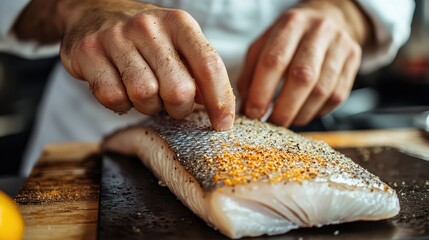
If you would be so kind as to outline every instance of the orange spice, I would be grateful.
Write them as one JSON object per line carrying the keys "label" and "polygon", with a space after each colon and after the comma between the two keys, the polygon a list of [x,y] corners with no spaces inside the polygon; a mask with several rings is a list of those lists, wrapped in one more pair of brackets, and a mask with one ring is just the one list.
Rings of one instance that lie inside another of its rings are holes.
{"label": "orange spice", "polygon": [[325,164],[325,160],[319,157],[315,157],[302,152],[288,151],[276,148],[265,148],[253,145],[240,145],[235,142],[234,144],[239,150],[231,152],[227,146],[223,146],[224,150],[210,159],[207,156],[206,160],[214,162],[216,167],[216,172],[213,178],[214,183],[221,182],[227,186],[237,185],[265,180],[271,183],[290,180],[299,181],[315,178],[318,172],[317,164]]}

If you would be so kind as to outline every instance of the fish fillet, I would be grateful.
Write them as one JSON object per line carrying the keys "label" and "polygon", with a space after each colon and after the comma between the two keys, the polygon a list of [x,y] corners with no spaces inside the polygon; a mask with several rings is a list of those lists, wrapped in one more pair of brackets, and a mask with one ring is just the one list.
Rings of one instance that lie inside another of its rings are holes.
{"label": "fish fillet", "polygon": [[195,112],[183,120],[175,120],[163,114],[151,118],[139,124],[119,130],[106,137],[103,146],[105,150],[130,155],[137,155],[148,168],[191,210],[211,226],[230,238],[240,238],[246,236],[274,235],[285,233],[293,229],[361,220],[377,220],[389,218],[398,214],[400,207],[396,192],[381,180],[323,142],[305,138],[284,128],[238,116],[231,130],[223,132],[212,131],[207,115],[203,112]]}

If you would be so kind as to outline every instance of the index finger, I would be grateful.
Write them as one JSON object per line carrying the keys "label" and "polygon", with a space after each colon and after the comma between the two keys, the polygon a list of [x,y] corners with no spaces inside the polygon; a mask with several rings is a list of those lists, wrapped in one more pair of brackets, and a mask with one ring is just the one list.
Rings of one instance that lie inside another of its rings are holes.
{"label": "index finger", "polygon": [[226,130],[232,127],[235,115],[235,99],[227,73],[225,66],[220,57],[205,37],[196,21],[190,15],[180,10],[175,16],[179,26],[175,25],[172,30],[173,42],[178,48],[180,52],[185,58],[191,73],[195,79],[212,125],[215,130]]}

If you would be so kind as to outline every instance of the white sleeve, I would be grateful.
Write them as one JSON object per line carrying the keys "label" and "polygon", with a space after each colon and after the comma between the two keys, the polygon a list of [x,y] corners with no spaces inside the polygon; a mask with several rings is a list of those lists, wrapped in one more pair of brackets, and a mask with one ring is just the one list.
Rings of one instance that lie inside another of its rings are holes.
{"label": "white sleeve", "polygon": [[0,51],[9,53],[17,55],[22,57],[29,58],[35,58],[53,56],[59,54],[59,44],[46,45],[40,46],[37,42],[33,41],[21,41],[17,39],[12,31],[12,27],[19,16],[30,0],[0,0]]}
{"label": "white sleeve", "polygon": [[376,46],[372,49],[365,49],[363,53],[363,57],[360,72],[369,72],[374,70],[393,61],[399,49],[409,38],[411,30],[411,25],[415,4],[413,0],[355,0],[367,15],[374,26],[374,31],[376,39]]}

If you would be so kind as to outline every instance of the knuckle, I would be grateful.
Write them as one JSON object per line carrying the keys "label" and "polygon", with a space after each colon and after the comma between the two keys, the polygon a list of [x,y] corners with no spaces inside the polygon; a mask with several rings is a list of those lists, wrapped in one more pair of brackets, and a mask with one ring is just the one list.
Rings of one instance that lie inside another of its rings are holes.
{"label": "knuckle", "polygon": [[303,17],[303,12],[299,9],[291,9],[282,14],[281,18],[282,22],[294,22],[294,23],[302,21]]}
{"label": "knuckle", "polygon": [[321,78],[325,79],[325,81],[335,81],[338,76],[340,70],[337,63],[334,61],[329,61],[325,63],[325,66],[323,66],[323,70]]}
{"label": "knuckle", "polygon": [[322,98],[328,96],[329,94],[329,89],[327,85],[326,87],[326,84],[319,83],[314,87],[313,92],[312,94],[316,97],[318,98]]}
{"label": "knuckle", "polygon": [[332,30],[333,29],[335,25],[331,20],[324,17],[320,17],[315,19],[315,22],[318,28],[322,30],[320,31],[328,31],[328,32]]}
{"label": "knuckle", "polygon": [[187,103],[195,98],[195,86],[192,84],[183,84],[183,83],[178,86],[177,86],[171,91],[163,97],[163,100],[169,104],[175,106],[181,105]]}
{"label": "knuckle", "polygon": [[345,42],[350,40],[350,35],[345,31],[338,31],[336,34],[338,39],[339,39],[340,42]]}
{"label": "knuckle", "polygon": [[194,29],[198,24],[194,18],[187,12],[183,10],[179,9],[171,9],[165,16],[165,21],[168,22],[174,22],[178,28],[183,29],[183,31],[190,30]]}
{"label": "knuckle", "polygon": [[360,59],[362,55],[362,50],[360,46],[356,43],[352,44],[351,47],[350,54],[352,58],[356,58]]}
{"label": "knuckle", "polygon": [[109,39],[109,41],[115,41],[122,38],[123,33],[122,28],[122,26],[118,24],[115,24],[115,25],[102,31],[102,34],[105,39]]}
{"label": "knuckle", "polygon": [[93,52],[99,48],[99,42],[97,38],[93,35],[89,35],[81,39],[81,40],[78,46],[78,51],[80,51],[82,53],[87,54]]}
{"label": "knuckle", "polygon": [[360,59],[362,55],[362,49],[360,45],[355,41],[354,41],[348,33],[343,31],[341,31],[337,33],[337,36],[339,44],[340,45],[347,49],[348,48],[350,52],[351,57]]}
{"label": "knuckle", "polygon": [[183,10],[179,9],[175,9],[170,12],[171,16],[171,17],[180,22],[193,22],[193,17],[187,12]]}
{"label": "knuckle", "polygon": [[[201,63],[200,68],[203,77],[204,76],[216,76],[220,75],[224,72],[226,72],[225,67],[222,61],[218,55],[213,51],[208,51],[208,52],[201,54],[203,55],[199,57],[199,62]],[[208,77],[207,80],[212,79],[212,78]]]}
{"label": "knuckle", "polygon": [[128,99],[126,95],[123,90],[116,88],[118,87],[107,86],[103,81],[103,74],[97,73],[95,77],[90,82],[89,80],[89,85],[90,89],[93,94],[104,107],[110,108],[114,110],[119,106],[123,106],[127,103]]}
{"label": "knuckle", "polygon": [[286,59],[284,50],[278,49],[275,49],[271,50],[263,57],[265,65],[268,67],[282,68],[283,67],[287,65],[287,59]]}
{"label": "knuckle", "polygon": [[126,25],[125,28],[126,32],[142,32],[146,33],[151,32],[156,28],[156,24],[157,20],[155,17],[150,14],[144,13],[143,13],[133,17]]}
{"label": "knuckle", "polygon": [[[121,81],[126,82],[132,84],[133,86],[135,82],[140,78],[141,74],[141,70],[137,68],[130,63],[128,63],[127,66],[120,70]],[[127,60],[126,56],[120,56],[118,57],[119,61],[127,61]]]}
{"label": "knuckle", "polygon": [[141,13],[143,14],[136,15],[133,19],[132,17],[131,23],[132,23],[136,26],[142,28],[148,28],[152,26],[153,26],[153,21],[154,23],[155,19],[151,14]]}
{"label": "knuckle", "polygon": [[100,102],[103,105],[109,108],[111,108],[115,110],[118,106],[122,106],[127,103],[127,98],[123,92],[118,90],[114,90],[109,88],[100,87],[98,91],[94,93],[94,94]]}
{"label": "knuckle", "polygon": [[144,84],[144,86],[140,86],[140,87],[135,89],[131,91],[130,96],[133,102],[145,102],[149,100],[151,100],[157,97],[158,95],[158,89],[159,91],[158,85],[151,82]]}
{"label": "knuckle", "polygon": [[315,73],[313,69],[312,69],[308,66],[295,66],[290,70],[291,74],[292,80],[296,82],[298,84],[302,86],[308,86],[312,84],[315,79]]}
{"label": "knuckle", "polygon": [[330,96],[329,101],[329,105],[330,105],[334,107],[339,105],[344,102],[347,96],[344,94],[338,91],[336,91]]}
{"label": "knuckle", "polygon": [[126,103],[126,99],[123,94],[120,93],[116,91],[109,91],[104,94],[100,96],[100,98],[101,102],[105,104],[107,106],[115,107],[124,103]]}

